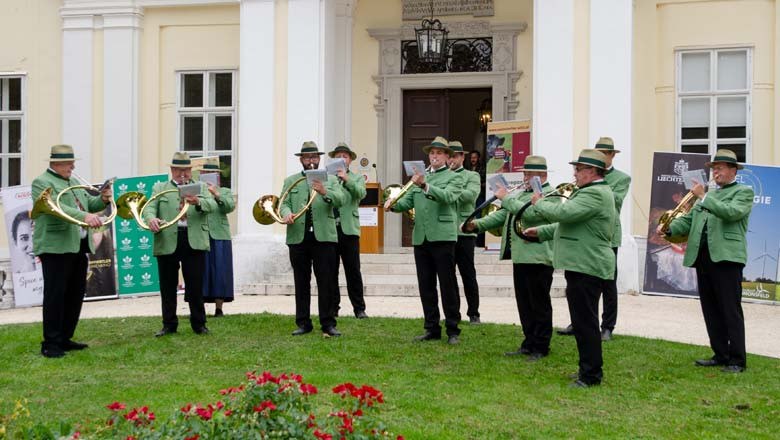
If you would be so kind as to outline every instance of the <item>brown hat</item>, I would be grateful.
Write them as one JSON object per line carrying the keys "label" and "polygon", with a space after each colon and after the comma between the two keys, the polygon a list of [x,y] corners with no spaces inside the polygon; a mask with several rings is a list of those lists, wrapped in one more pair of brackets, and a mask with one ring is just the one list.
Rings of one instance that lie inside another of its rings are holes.
{"label": "brown hat", "polygon": [[320,155],[325,154],[325,153],[318,150],[317,144],[313,141],[307,141],[302,144],[301,150],[299,153],[295,153],[295,156],[302,156],[303,154],[307,154],[312,153]]}
{"label": "brown hat", "polygon": [[341,142],[332,150],[327,155],[331,158],[335,157],[335,154],[339,152],[345,152],[349,154],[351,160],[356,160],[356,153],[352,151],[348,145],[348,144]]}
{"label": "brown hat", "polygon": [[73,161],[79,159],[74,156],[74,151],[72,146],[64,144],[58,144],[51,147],[49,162],[62,162]]}
{"label": "brown hat", "polygon": [[189,154],[186,152],[180,152],[178,151],[174,153],[173,157],[169,166],[175,168],[192,168],[192,163]]}

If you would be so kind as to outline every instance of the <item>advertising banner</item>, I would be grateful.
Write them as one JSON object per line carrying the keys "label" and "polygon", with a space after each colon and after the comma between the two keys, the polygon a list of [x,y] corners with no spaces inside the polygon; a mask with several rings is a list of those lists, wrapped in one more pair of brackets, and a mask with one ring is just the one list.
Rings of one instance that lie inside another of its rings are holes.
{"label": "advertising banner", "polygon": [[[118,216],[115,221],[116,239],[116,255],[118,271],[118,279],[119,295],[126,295],[159,292],[159,283],[156,259],[153,255],[153,234],[149,231],[142,229],[134,219],[124,219]],[[167,174],[154,175],[117,179],[114,183],[114,193],[116,198],[129,191],[137,191],[149,198],[155,183],[168,181]]]}
{"label": "advertising banner", "polygon": [[[651,203],[647,236],[647,245],[643,293],[679,296],[698,296],[695,269],[682,266],[687,243],[676,244],[668,242],[654,234],[658,220],[665,211],[673,209],[688,191],[684,186],[683,175],[694,170],[705,169],[704,164],[711,159],[709,155],[685,153],[655,153],[653,163],[653,180],[651,190]],[[780,257],[780,237],[776,225],[776,219],[780,217],[780,209],[773,202],[775,198],[774,190],[780,182],[780,168],[754,165],[746,165],[737,175],[737,181],[752,187],[755,194],[754,205],[749,218],[747,238],[748,252],[747,263],[743,271],[743,299],[776,302],[780,300],[778,293],[778,261]]]}
{"label": "advertising banner", "polygon": [[[85,299],[89,300],[111,298],[117,298],[117,292],[114,247],[114,223],[98,229],[90,229],[91,239],[94,244],[94,253],[88,255],[89,260],[87,272],[87,276],[85,294]],[[110,215],[111,208],[107,207],[101,215],[106,216]]]}
{"label": "advertising banner", "polygon": [[29,211],[33,208],[30,185],[2,188],[2,197],[11,263],[15,307],[22,307],[39,305],[43,304],[43,277],[40,261],[33,253],[33,222],[29,217]]}

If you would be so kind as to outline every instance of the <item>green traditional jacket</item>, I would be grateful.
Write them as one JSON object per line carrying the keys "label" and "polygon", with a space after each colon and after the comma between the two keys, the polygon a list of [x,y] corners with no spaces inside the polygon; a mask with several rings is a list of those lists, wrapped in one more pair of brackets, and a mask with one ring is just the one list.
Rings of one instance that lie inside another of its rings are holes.
{"label": "green traditional jacket", "polygon": [[[79,252],[81,238],[80,233],[81,227],[51,215],[44,214],[34,219],[33,238],[33,251],[35,255],[74,253]],[[82,189],[75,189],[64,195],[60,200],[60,206],[65,213],[78,220],[83,221],[88,213],[79,209],[76,198],[82,207],[92,213],[102,212],[106,206],[100,195],[92,196]],[[48,168],[44,173],[34,179],[32,183],[32,200],[35,201],[46,188],[52,188],[52,198],[56,199],[57,195],[67,187],[82,184],[74,179],[66,179]],[[90,238],[89,243],[90,252],[94,252],[94,244]]]}
{"label": "green traditional jacket", "polygon": [[456,203],[460,196],[463,186],[461,174],[453,172],[446,165],[436,171],[426,173],[427,194],[419,187],[415,186],[400,199],[392,209],[395,212],[402,212],[415,208],[415,219],[412,240],[414,246],[420,245],[425,241],[457,241],[459,223],[456,208]]}
{"label": "green traditional jacket", "polygon": [[230,226],[227,215],[235,210],[235,200],[230,188],[219,188],[219,199],[214,198],[217,206],[216,209],[209,213],[207,218],[210,238],[217,240],[231,240]]}
{"label": "green traditional jacket", "polygon": [[[504,259],[506,248],[509,244],[513,264],[541,264],[553,266],[553,241],[537,242],[530,242],[522,239],[516,232],[514,227],[516,216],[522,207],[531,199],[532,191],[510,193],[502,202],[502,208],[486,217],[475,220],[475,224],[480,232],[490,230],[502,225],[502,237],[500,253],[500,258]],[[534,205],[527,207],[523,214],[523,228],[541,226],[549,223],[539,212]],[[555,190],[546,182],[542,187],[545,194]],[[560,198],[556,197],[552,201],[560,201]]]}
{"label": "green traditional jacket", "polygon": [[[459,225],[468,218],[468,217],[474,210],[476,206],[476,201],[480,193],[480,176],[477,172],[471,171],[462,167],[453,172],[460,174],[463,178],[463,187],[459,197],[455,204],[459,219]],[[458,227],[458,236],[470,236],[475,237],[477,233],[463,233]]]}
{"label": "green traditional jacket", "polygon": [[[339,179],[334,176],[329,176],[325,185],[326,195],[317,194],[310,208],[315,238],[320,242],[328,242],[337,243],[338,239],[335,220],[334,209],[343,206],[347,196],[339,183]],[[283,218],[291,213],[298,213],[308,201],[311,190],[306,180],[292,188],[280,208],[280,213]],[[304,213],[292,225],[287,225],[286,238],[286,244],[299,244],[304,241],[305,231],[306,214]],[[306,175],[301,171],[286,178],[283,185],[282,194],[298,179]]]}
{"label": "green traditional jacket", "polygon": [[576,190],[569,199],[563,203],[553,203],[551,199],[543,199],[535,205],[539,214],[549,221],[558,223],[538,227],[539,237],[543,242],[554,238],[553,251],[553,267],[560,269],[588,274],[605,280],[614,278],[615,258],[611,243],[614,232],[615,218],[614,196],[608,184],[604,180],[583,186]]}
{"label": "green traditional jacket", "polygon": [[699,250],[703,230],[706,224],[707,232],[707,240],[710,256],[713,262],[729,261],[737,263],[746,264],[747,256],[746,235],[749,216],[753,206],[754,191],[748,186],[733,182],[713,191],[709,191],[704,199],[696,203],[689,213],[673,221],[670,226],[671,236],[679,236],[688,235],[688,243],[685,254],[683,264],[689,267],[694,266]]}
{"label": "green traditional jacket", "polygon": [[[192,249],[208,251],[210,247],[209,242],[209,231],[208,214],[217,208],[216,202],[208,191],[207,186],[203,184],[199,196],[200,205],[196,206],[190,205],[186,212],[188,241]],[[163,195],[147,203],[143,211],[143,219],[148,223],[153,218],[158,218],[164,221],[173,219],[180,211],[180,205],[181,201],[177,185],[170,179],[169,181],[155,184],[152,191],[152,196],[167,190],[178,190]],[[178,236],[178,228],[175,224],[154,234],[153,256],[170,255],[176,251]],[[191,181],[187,183],[195,183]]]}
{"label": "green traditional jacket", "polygon": [[612,240],[612,248],[620,247],[622,240],[622,230],[620,218],[620,214],[623,202],[628,192],[631,181],[631,177],[627,174],[614,168],[606,171],[604,179],[612,190],[614,197],[614,202],[616,211],[615,230]]}
{"label": "green traditional jacket", "polygon": [[346,196],[344,204],[338,209],[341,228],[343,233],[346,235],[360,236],[359,209],[359,203],[366,195],[366,188],[364,176],[348,171],[348,178],[347,182],[343,182],[337,177],[338,181],[344,190]]}

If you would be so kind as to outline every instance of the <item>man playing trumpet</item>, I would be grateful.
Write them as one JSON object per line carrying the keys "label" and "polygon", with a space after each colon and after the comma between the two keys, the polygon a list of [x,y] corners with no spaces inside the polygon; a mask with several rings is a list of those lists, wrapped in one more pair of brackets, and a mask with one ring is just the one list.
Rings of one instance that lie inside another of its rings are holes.
{"label": "man playing trumpet", "polygon": [[[176,313],[178,275],[180,266],[183,275],[185,287],[185,301],[189,303],[191,327],[196,334],[204,334],[209,333],[206,323],[206,316],[203,298],[203,276],[205,269],[205,253],[210,249],[209,240],[208,213],[217,209],[217,203],[209,193],[206,186],[202,184],[200,194],[181,197],[177,190],[157,197],[153,196],[168,190],[176,190],[180,186],[192,183],[192,162],[187,152],[175,152],[170,165],[172,180],[154,185],[152,197],[143,211],[143,217],[154,234],[154,244],[153,253],[157,259],[162,308],[163,327],[154,335],[158,337],[177,332],[178,320]],[[189,205],[185,214],[175,226],[161,228],[165,219],[173,219],[183,208],[185,204]]]}
{"label": "man playing trumpet", "polygon": [[[445,317],[445,325],[449,344],[457,344],[459,340],[460,304],[455,269],[455,246],[458,234],[458,218],[456,210],[456,204],[462,190],[463,184],[461,175],[450,170],[447,161],[452,152],[446,139],[437,136],[431,144],[422,148],[428,156],[431,165],[424,175],[418,170],[411,180],[416,186],[405,194],[392,208],[392,212],[402,212],[415,208],[415,220],[412,238],[418,283],[425,320],[424,325],[425,333],[414,339],[421,341],[442,339],[436,286],[437,278],[441,289],[442,305]],[[391,206],[392,200],[387,200],[384,207],[387,211]]]}
{"label": "man playing trumpet", "polygon": [[[36,217],[33,235],[33,252],[40,258],[44,280],[43,295],[43,340],[40,353],[45,357],[56,358],[64,356],[66,351],[85,349],[87,345],[72,340],[79,318],[85,292],[88,259],[86,254],[94,252],[94,245],[86,229],[52,214],[45,214]],[[48,169],[32,182],[32,199],[37,200],[46,189],[51,189],[54,198],[68,187],[82,184],[72,177],[76,158],[71,145],[55,145],[51,147]],[[82,189],[75,189],[60,199],[60,208],[69,216],[85,223],[92,228],[102,227],[102,221],[97,213],[102,212],[113,195],[109,185],[97,196],[92,196]]]}

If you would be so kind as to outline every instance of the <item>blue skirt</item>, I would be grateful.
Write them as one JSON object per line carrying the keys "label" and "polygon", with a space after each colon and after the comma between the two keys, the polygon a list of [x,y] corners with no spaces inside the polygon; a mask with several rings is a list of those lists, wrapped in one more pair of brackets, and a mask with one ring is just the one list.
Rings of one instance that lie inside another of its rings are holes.
{"label": "blue skirt", "polygon": [[231,240],[215,240],[210,238],[210,251],[206,253],[206,260],[203,287],[203,296],[204,302],[212,303],[216,300],[221,300],[225,302],[231,302],[234,298],[234,292],[232,246]]}

